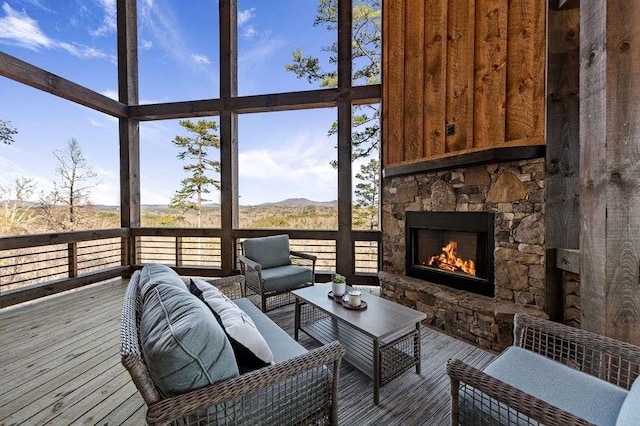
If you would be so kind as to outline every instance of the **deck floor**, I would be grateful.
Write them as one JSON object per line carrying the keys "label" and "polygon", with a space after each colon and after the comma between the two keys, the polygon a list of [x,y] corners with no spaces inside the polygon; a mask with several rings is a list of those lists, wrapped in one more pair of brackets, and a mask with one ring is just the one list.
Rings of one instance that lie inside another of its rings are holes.
{"label": "deck floor", "polygon": [[[119,326],[125,283],[119,279],[108,283],[52,297],[17,307],[0,310],[0,425],[83,424],[117,425],[121,424],[144,425],[145,408],[141,397],[120,362],[119,351],[120,337]],[[339,420],[341,424],[350,425],[378,424],[383,425],[437,425],[449,423],[449,381],[444,368],[447,359],[454,357],[465,359],[471,365],[482,366],[493,358],[492,354],[426,327],[422,327],[422,375],[411,370],[381,389],[379,406],[373,406],[371,380],[344,362],[341,373]],[[269,313],[270,317],[292,335],[293,323],[293,308],[287,307]],[[312,348],[318,344],[302,333],[300,341],[305,347]]]}

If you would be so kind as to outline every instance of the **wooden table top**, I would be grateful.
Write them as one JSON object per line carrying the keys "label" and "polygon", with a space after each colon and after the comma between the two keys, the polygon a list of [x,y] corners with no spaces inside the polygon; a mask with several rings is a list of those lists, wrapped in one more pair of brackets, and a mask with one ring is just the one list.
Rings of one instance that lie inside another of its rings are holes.
{"label": "wooden table top", "polygon": [[[297,298],[315,306],[331,316],[346,322],[363,333],[376,338],[382,338],[409,327],[415,327],[415,324],[426,318],[426,314],[366,292],[362,292],[361,299],[367,303],[367,309],[361,311],[348,309],[328,297],[328,293],[331,289],[331,283],[326,284],[317,284],[313,286],[295,290],[291,293]],[[347,287],[347,292],[352,288]]]}

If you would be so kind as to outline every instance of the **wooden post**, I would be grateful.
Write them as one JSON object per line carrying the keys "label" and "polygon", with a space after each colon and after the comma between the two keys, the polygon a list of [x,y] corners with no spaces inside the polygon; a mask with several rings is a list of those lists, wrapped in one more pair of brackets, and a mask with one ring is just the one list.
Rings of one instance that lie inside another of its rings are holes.
{"label": "wooden post", "polygon": [[238,227],[238,166],[237,115],[233,112],[231,98],[237,96],[237,0],[220,0],[219,4],[220,26],[220,95],[222,103],[222,111],[220,115],[220,130],[221,200],[221,267],[223,275],[230,275],[235,268],[235,242],[233,238],[233,230]]}
{"label": "wooden post", "polygon": [[[139,227],[141,222],[140,217],[140,169],[139,146],[139,121],[121,117],[119,121],[120,153],[120,193],[121,227],[126,228]],[[119,101],[127,105],[138,105],[138,100],[137,18],[136,0],[117,0],[118,54],[118,75]],[[134,264],[136,259],[136,249],[135,238],[130,236],[123,240],[123,266]]]}
{"label": "wooden post", "polygon": [[352,74],[352,54],[351,50],[352,38],[352,0],[338,0],[338,87],[341,93],[338,103],[338,192],[338,233],[336,243],[336,268],[338,272],[350,278],[354,272],[354,255],[353,244],[351,236],[352,220],[352,153],[351,144],[352,122],[352,109],[350,93]]}
{"label": "wooden post", "polygon": [[78,273],[78,247],[77,242],[68,243],[68,274],[69,278],[77,277]]}
{"label": "wooden post", "polygon": [[579,107],[580,41],[580,9],[558,10],[554,7],[555,0],[549,0],[548,6],[546,110],[547,111],[546,134],[545,226],[546,262],[545,311],[552,320],[562,321],[564,310],[561,305],[564,292],[564,285],[561,272],[555,265],[556,249],[579,249],[580,240],[580,184],[579,180],[580,160],[580,111]]}
{"label": "wooden post", "polygon": [[580,6],[581,27],[580,108],[580,182],[581,216],[580,254],[582,328],[640,345],[640,291],[638,293],[640,256],[640,187],[640,107],[637,101],[640,96],[640,34],[640,2],[604,0],[583,2]]}

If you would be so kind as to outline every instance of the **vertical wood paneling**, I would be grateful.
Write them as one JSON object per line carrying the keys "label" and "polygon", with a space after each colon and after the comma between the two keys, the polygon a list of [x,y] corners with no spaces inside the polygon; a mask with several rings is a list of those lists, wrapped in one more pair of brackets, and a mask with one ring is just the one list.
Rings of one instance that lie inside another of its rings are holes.
{"label": "vertical wood paneling", "polygon": [[388,55],[389,67],[389,71],[386,77],[389,90],[388,98],[386,103],[389,109],[388,114],[388,122],[387,124],[389,137],[387,147],[389,164],[399,163],[403,160],[404,100],[404,85],[405,81],[404,58],[404,46],[405,34],[404,19],[405,15],[404,10],[404,1],[388,1],[389,5],[388,16],[389,27],[392,29],[393,33],[388,35],[387,43],[389,47]]}
{"label": "vertical wood paneling", "polygon": [[636,344],[640,344],[640,252],[640,107],[640,26],[640,1],[624,2],[608,0],[606,4],[606,38],[605,45],[607,49],[606,110],[606,180],[607,184],[606,213],[606,328],[608,336]]}
{"label": "vertical wood paneling", "polygon": [[606,145],[607,141],[606,118],[606,27],[606,2],[584,2],[581,7],[580,16],[581,39],[580,44],[580,90],[580,165],[581,183],[580,192],[581,214],[580,252],[582,328],[604,335],[606,330],[605,321],[606,285],[607,281],[606,228]]}
{"label": "vertical wood paneling", "polygon": [[407,74],[412,77],[405,79],[404,130],[404,145],[403,160],[413,160],[422,158],[424,141],[423,134],[424,80],[424,18],[425,8],[424,0],[406,0],[405,19],[406,30],[404,43],[405,47],[405,69]]}
{"label": "vertical wood paneling", "polygon": [[473,137],[473,147],[486,147],[495,145],[505,141],[505,114],[507,39],[507,22],[508,10],[505,2],[501,0],[476,0],[475,64],[473,121],[474,125]]}
{"label": "vertical wood paneling", "polygon": [[[580,30],[579,26],[580,14],[579,9],[574,9],[559,11],[549,7],[548,22],[548,37],[549,43],[547,73],[546,162],[545,204],[546,236],[545,241],[547,248],[559,248],[578,249],[580,234],[580,204],[579,200],[580,184],[579,180],[580,169],[579,75],[580,69],[579,56]],[[517,111],[525,111],[522,107]]]}
{"label": "vertical wood paneling", "polygon": [[445,153],[446,76],[447,50],[447,2],[440,0],[426,0],[425,11],[425,37],[424,108],[424,138],[423,157]]}
{"label": "vertical wood paneling", "polygon": [[[545,32],[545,2],[538,0],[509,0],[508,27],[507,88],[506,103],[506,141],[521,139],[543,134],[545,105],[543,100],[544,86],[545,40],[542,36]],[[563,44],[562,39],[554,39],[554,43]]]}
{"label": "vertical wood paneling", "polygon": [[390,24],[388,18],[389,17],[390,1],[382,1],[382,88],[382,99],[381,106],[382,116],[381,120],[382,136],[381,150],[382,158],[382,166],[383,168],[390,164],[389,157],[389,147],[390,143],[389,128],[389,107],[388,103],[390,91],[389,88],[389,74],[390,70],[389,53],[389,44]]}
{"label": "vertical wood paneling", "polygon": [[475,4],[475,0],[449,0],[447,16],[448,20],[448,29],[446,93],[446,123],[455,126],[454,134],[445,136],[445,151],[450,152],[471,147],[473,140],[473,92],[474,58]]}

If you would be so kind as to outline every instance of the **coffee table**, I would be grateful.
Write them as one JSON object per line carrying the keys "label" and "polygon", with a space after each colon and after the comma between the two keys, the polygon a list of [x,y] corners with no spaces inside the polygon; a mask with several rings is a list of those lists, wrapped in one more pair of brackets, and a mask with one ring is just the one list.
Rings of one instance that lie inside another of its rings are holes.
{"label": "coffee table", "polygon": [[379,389],[415,365],[416,373],[420,375],[420,322],[427,317],[424,313],[367,293],[362,293],[362,300],[367,303],[367,309],[359,311],[347,309],[327,296],[332,284],[324,284],[291,291],[295,298],[295,325],[294,338],[298,340],[300,330],[324,344],[337,340],[341,342],[346,350],[344,359],[354,367],[373,379],[373,396],[374,404],[379,404]]}

